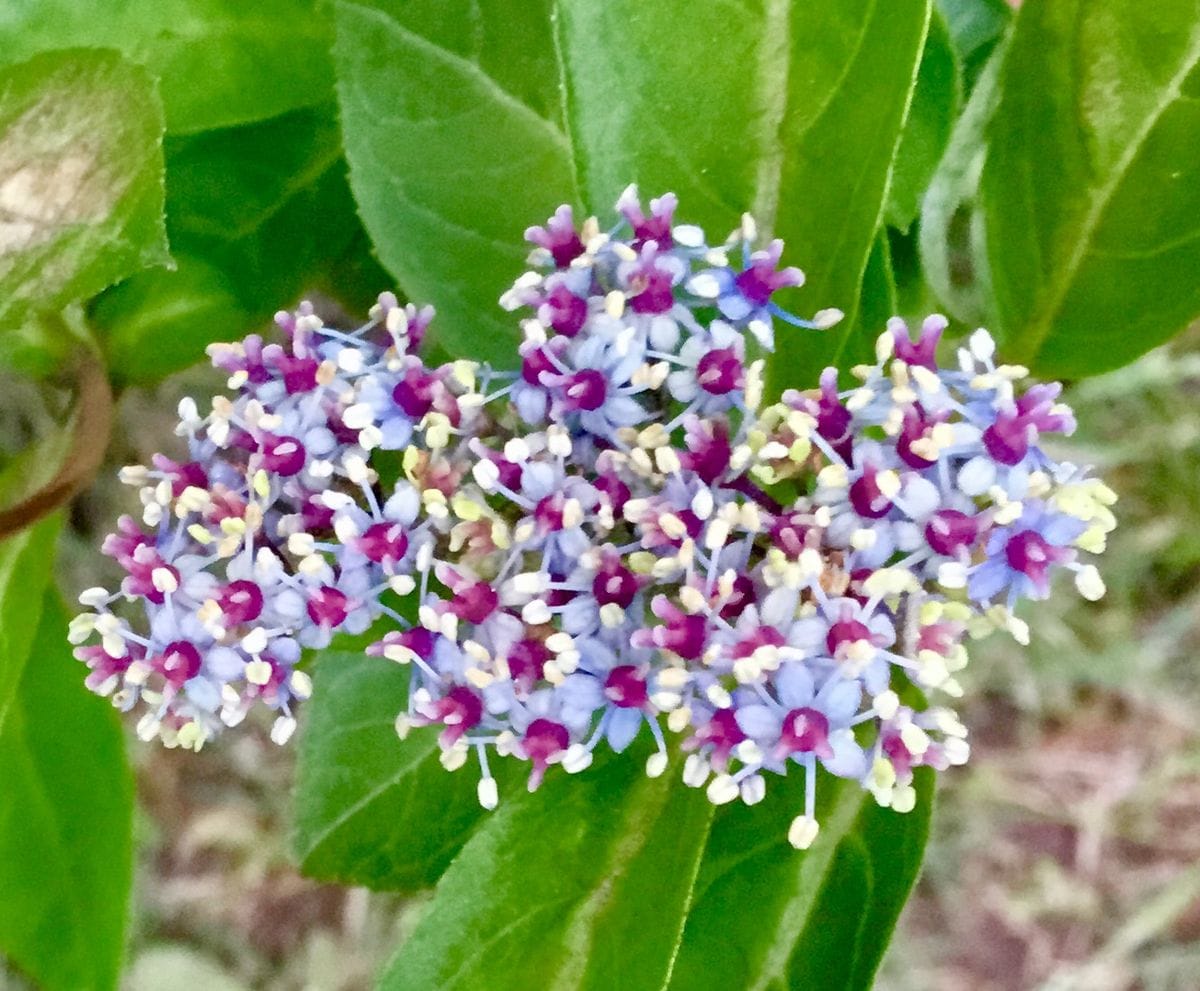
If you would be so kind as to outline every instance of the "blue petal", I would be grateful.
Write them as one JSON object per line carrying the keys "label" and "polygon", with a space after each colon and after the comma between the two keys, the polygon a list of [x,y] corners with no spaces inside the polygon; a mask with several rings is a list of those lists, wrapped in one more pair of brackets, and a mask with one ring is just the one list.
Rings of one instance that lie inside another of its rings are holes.
{"label": "blue petal", "polygon": [[632,708],[616,708],[611,712],[607,725],[606,737],[611,748],[618,753],[624,751],[635,738],[643,722],[643,717],[640,710]]}
{"label": "blue petal", "polygon": [[818,696],[820,707],[832,723],[846,723],[857,713],[861,700],[861,685],[857,679],[835,678],[823,686]]}
{"label": "blue petal", "polygon": [[187,681],[184,686],[185,693],[190,701],[200,709],[209,712],[214,712],[221,706],[220,690],[212,680],[199,675]]}
{"label": "blue petal", "polygon": [[799,661],[783,663],[776,678],[776,689],[780,701],[790,709],[809,705],[813,700],[815,689],[813,678],[806,664]]}
{"label": "blue petal", "polygon": [[750,738],[773,740],[779,737],[782,724],[781,716],[769,707],[762,704],[753,704],[739,707],[736,714],[736,720],[740,729]]}
{"label": "blue petal", "polygon": [[832,774],[845,778],[861,778],[867,772],[867,757],[861,746],[857,744],[852,733],[832,733],[829,740],[833,753],[832,757],[821,760],[822,765]]}
{"label": "blue petal", "polygon": [[1087,523],[1075,517],[1066,515],[1055,515],[1046,520],[1039,529],[1045,539],[1052,544],[1063,546],[1069,545],[1087,529]]}
{"label": "blue petal", "polygon": [[970,598],[979,601],[983,601],[991,599],[1007,586],[1010,579],[1010,570],[1005,563],[997,559],[991,559],[982,564],[971,575],[968,582],[968,594]]}

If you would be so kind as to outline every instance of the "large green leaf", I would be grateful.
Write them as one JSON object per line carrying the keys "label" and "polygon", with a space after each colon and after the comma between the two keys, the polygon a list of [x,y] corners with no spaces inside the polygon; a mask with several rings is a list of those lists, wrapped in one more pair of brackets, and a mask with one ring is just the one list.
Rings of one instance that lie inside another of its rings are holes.
{"label": "large green leaf", "polygon": [[412,890],[433,885],[484,813],[477,800],[472,770],[450,776],[439,764],[434,732],[418,732],[401,744],[393,725],[407,698],[407,671],[388,661],[351,653],[326,653],[317,662],[314,698],[307,708],[307,722],[302,733],[296,791],[293,846],[304,872],[313,877],[383,889]]}
{"label": "large green leaf", "polygon": [[874,360],[875,342],[886,327],[888,319],[897,314],[897,294],[889,240],[886,230],[881,230],[874,241],[864,274],[861,292],[861,303],[854,317],[854,325],[847,338],[840,368],[846,369],[860,363],[869,363]]}
{"label": "large green leaf", "polygon": [[0,327],[18,325],[30,311],[61,309],[66,303],[92,295],[134,271],[168,261],[163,223],[162,113],[153,82],[146,72],[112,52],[73,50],[40,56],[0,73]]}
{"label": "large green leaf", "polygon": [[703,794],[672,780],[645,778],[637,759],[614,758],[572,780],[557,774],[536,794],[506,801],[468,842],[438,886],[434,901],[383,977],[380,987],[392,991],[488,989],[492,991],[522,991],[533,986],[571,991],[618,988],[628,991],[666,987],[674,964],[713,810]]}
{"label": "large green leaf", "polygon": [[329,46],[332,30],[326,2],[319,0],[104,0],[6,0],[0,7],[0,63],[15,62],[42,51],[75,45],[113,47],[160,78],[169,132],[184,133],[257,121],[298,108],[328,101],[333,93]]}
{"label": "large green leaf", "polygon": [[0,950],[47,991],[86,991],[115,988],[121,963],[131,874],[131,820],[133,786],[118,718],[107,702],[90,694],[83,685],[82,666],[71,657],[66,641],[66,623],[60,603],[48,597],[14,705],[0,736],[0,779],[3,783],[3,800],[0,804]]}
{"label": "large green leaf", "polygon": [[1117,367],[1172,335],[1200,312],[1200,288],[1192,275],[1200,264],[1200,241],[1193,231],[1200,186],[1193,148],[1200,140],[1200,12],[1192,3],[1166,3],[1149,19],[1140,4],[1083,2],[1052,5],[1029,3],[1023,9],[1010,43],[997,50],[982,74],[926,198],[922,215],[921,252],[929,281],[948,308],[964,321],[988,323],[1002,336],[1008,357],[1031,363],[1042,373],[1077,376]]}
{"label": "large green leaf", "polygon": [[786,841],[787,822],[802,799],[799,782],[772,782],[777,792],[756,808],[713,809],[702,792],[687,789],[674,779],[644,779],[635,759],[613,758],[573,780],[556,775],[535,796],[508,798],[469,840],[437,886],[433,901],[383,977],[380,986],[391,991],[436,987],[445,991],[521,991],[532,983],[551,988],[703,991],[707,988],[867,989],[918,871],[928,826],[933,778],[920,776],[920,809],[905,817],[881,809],[854,784],[822,779],[823,834],[812,850],[799,854]]}
{"label": "large green leaf", "polygon": [[6,716],[15,699],[41,613],[45,589],[49,580],[60,520],[55,516],[0,542],[0,731],[4,726]]}
{"label": "large green leaf", "polygon": [[875,232],[882,218],[892,161],[910,102],[929,17],[928,3],[883,3],[872,0],[775,1],[739,9],[734,17],[725,4],[692,5],[685,19],[669,4],[647,4],[632,0],[563,0],[559,9],[568,119],[585,201],[594,209],[607,209],[627,182],[638,181],[648,193],[670,188],[680,194],[685,215],[706,223],[717,238],[736,225],[742,212],[750,209],[765,232],[787,240],[788,260],[806,270],[807,287],[785,300],[807,313],[833,306],[846,312],[848,320],[823,334],[785,331],[768,374],[772,387],[811,384],[822,367],[838,361],[855,323],[858,295]]}
{"label": "large green leaf", "polygon": [[520,238],[523,228],[544,218],[559,203],[576,199],[568,145],[557,110],[557,78],[546,0],[517,5],[491,0],[426,0],[413,3],[396,1],[381,9],[346,2],[338,3],[335,58],[347,158],[359,210],[383,262],[412,298],[436,303],[440,314],[433,333],[454,351],[508,366],[515,362],[516,323],[501,312],[495,301],[521,270],[527,251]]}
{"label": "large green leaf", "polygon": [[437,762],[433,730],[419,730],[399,743],[392,724],[405,699],[406,671],[380,659],[337,653],[321,657],[302,739],[296,802],[295,848],[306,873],[319,878],[408,891],[438,882],[432,902],[381,981],[385,989],[525,989],[532,979],[554,988],[701,989],[708,987],[809,987],[793,974],[825,973],[823,988],[867,988],[921,862],[932,796],[932,777],[919,776],[919,808],[905,817],[879,807],[856,785],[823,776],[818,791],[823,832],[813,850],[798,854],[786,841],[788,822],[803,804],[802,774],[773,780],[763,804],[714,810],[702,792],[683,788],[674,769],[660,780],[642,776],[642,753],[605,758],[577,777],[553,772],[539,792],[528,796],[516,781],[502,781],[500,808],[485,814],[476,805],[473,768],[450,775]]}
{"label": "large green leaf", "polygon": [[1194,0],[1164,0],[1149,9],[1137,0],[1043,0],[1022,6],[1002,71],[999,103],[990,128],[980,192],[985,227],[992,316],[1011,356],[1048,374],[1079,376],[1120,366],[1174,334],[1200,313],[1200,156],[1200,8]]}
{"label": "large green leaf", "polygon": [[944,18],[935,12],[932,18],[922,54],[911,107],[896,155],[886,206],[886,221],[892,226],[906,232],[919,213],[920,201],[945,149],[958,114],[961,95],[958,62]]}
{"label": "large green leaf", "polygon": [[919,870],[932,807],[933,777],[925,771],[917,774],[918,806],[905,816],[881,809],[855,784],[822,777],[818,791],[818,816],[823,825],[816,844],[804,854],[791,849],[780,826],[803,801],[800,775],[781,782],[772,780],[766,801],[752,808],[732,807],[720,811],[712,828],[670,988],[674,991],[735,987],[749,991],[820,988],[824,991],[868,988]]}
{"label": "large green leaf", "polygon": [[[649,195],[672,187],[683,199],[682,215],[708,225],[717,238],[736,225],[743,211],[752,210],[764,228],[789,240],[790,257],[808,271],[809,288],[793,299],[808,312],[835,305],[853,316],[864,269],[882,212],[891,164],[911,96],[930,11],[925,2],[891,4],[868,0],[792,3],[780,0],[739,11],[735,17],[722,5],[693,5],[684,19],[671,5],[619,0],[564,0],[523,5],[519,19],[497,1],[405,4],[395,0],[374,5],[338,4],[335,58],[352,185],[382,260],[412,296],[432,299],[442,311],[441,334],[450,348],[511,364],[515,328],[494,306],[526,255],[519,232],[565,200],[606,212],[625,185],[637,180]],[[802,382],[839,356],[854,321],[790,347],[775,379]],[[512,64],[497,52],[520,53]]]}

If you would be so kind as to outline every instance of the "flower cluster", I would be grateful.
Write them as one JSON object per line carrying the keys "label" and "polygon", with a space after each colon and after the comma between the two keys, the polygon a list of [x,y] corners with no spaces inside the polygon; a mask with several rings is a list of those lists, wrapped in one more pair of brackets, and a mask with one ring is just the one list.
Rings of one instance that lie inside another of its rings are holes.
{"label": "flower cluster", "polygon": [[[190,403],[180,409],[191,460],[126,470],[143,491],[144,527],[126,519],[104,546],[129,572],[118,594],[89,589],[72,631],[92,672],[88,683],[126,708],[145,702],[142,735],[195,747],[260,701],[277,711],[276,740],[292,732],[294,703],[311,688],[296,666],[302,647],[322,647],[336,631],[361,632],[381,617],[389,627],[367,652],[410,667],[410,691],[396,730],[436,725],[446,768],[478,760],[481,804],[499,801],[488,761],[497,755],[527,762],[532,790],[552,766],[583,772],[600,744],[621,753],[642,733],[655,744],[645,772],[660,775],[670,759],[665,730],[679,737],[684,781],[717,803],[761,801],[769,774],[804,773],[807,800],[788,833],[797,848],[814,841],[817,768],[867,787],[879,803],[902,812],[914,806],[913,768],[944,769],[967,759],[966,731],[950,708],[923,699],[958,697],[968,638],[1002,627],[1024,641],[1028,630],[1013,610],[1022,599],[1046,597],[1054,572],[1069,571],[1083,596],[1098,598],[1104,586],[1086,556],[1103,550],[1115,496],[1100,482],[1046,454],[1040,438],[1075,426],[1054,385],[1023,386],[1026,370],[996,363],[988,334],[976,331],[948,368],[937,364],[944,319],[929,317],[915,335],[898,319],[879,337],[876,364],[852,369],[852,383],[828,368],[818,389],[764,401],[762,355],[773,347],[775,320],[821,330],[842,317],[832,310],[802,321],[778,306],[776,293],[803,283],[799,269],[780,267],[781,242],[757,250],[750,218],[722,244],[710,245],[700,228],[676,223],[671,194],[642,205],[632,188],[616,204],[622,220],[608,233],[562,206],[544,227],[530,228],[531,268],[500,301],[520,316],[519,368],[502,372],[464,361],[430,369],[414,354],[429,317],[383,296],[368,325],[349,335],[328,329],[307,310],[279,317],[288,347],[250,341],[213,352],[240,395],[201,418]],[[380,482],[379,451],[398,451],[398,480]],[[111,609],[133,601],[148,620],[137,626]],[[416,600],[403,619],[398,596]]]}

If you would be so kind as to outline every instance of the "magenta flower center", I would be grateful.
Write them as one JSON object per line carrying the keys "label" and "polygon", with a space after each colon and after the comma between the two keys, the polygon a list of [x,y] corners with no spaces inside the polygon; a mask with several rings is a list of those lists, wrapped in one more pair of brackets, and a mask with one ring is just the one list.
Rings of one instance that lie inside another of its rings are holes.
{"label": "magenta flower center", "polygon": [[701,388],[714,395],[724,395],[742,386],[743,377],[743,365],[733,349],[726,348],[709,351],[700,360],[697,365],[697,380]]}
{"label": "magenta flower center", "polygon": [[294,437],[286,436],[278,436],[267,434],[263,438],[261,447],[264,465],[267,470],[285,477],[293,476],[303,470],[306,460],[306,451],[301,441]]}
{"label": "magenta flower center", "polygon": [[843,619],[832,624],[826,638],[826,644],[831,655],[835,657],[841,657],[847,648],[854,643],[862,641],[871,642],[871,634],[869,628],[860,621],[851,619]]}
{"label": "magenta flower center", "polygon": [[852,483],[849,490],[849,500],[856,513],[863,518],[878,519],[886,515],[892,507],[892,502],[881,491],[877,482],[877,470],[872,466],[867,466],[859,478]]}
{"label": "magenta flower center", "polygon": [[337,627],[345,621],[349,612],[349,599],[342,591],[330,586],[324,586],[310,593],[307,608],[307,613],[313,622],[324,627]]}
{"label": "magenta flower center", "polygon": [[932,516],[925,530],[926,539],[930,546],[936,553],[953,557],[962,549],[974,544],[978,531],[978,524],[975,518],[957,510],[940,510]]}
{"label": "magenta flower center", "polygon": [[486,582],[477,582],[456,589],[451,609],[462,620],[476,624],[481,623],[494,613],[499,604],[499,596],[495,589]]}
{"label": "magenta flower center", "polygon": [[402,559],[410,543],[401,524],[377,523],[369,527],[358,540],[357,547],[369,560],[379,563],[389,560],[394,562]]}
{"label": "magenta flower center", "polygon": [[607,399],[608,383],[602,372],[594,369],[585,369],[570,376],[564,391],[571,409],[593,411],[601,407]]}
{"label": "magenta flower center", "polygon": [[812,753],[821,758],[829,758],[834,754],[828,742],[829,732],[829,723],[827,717],[819,711],[809,706],[790,710],[784,718],[780,741],[780,749],[787,753]]}
{"label": "magenta flower center", "polygon": [[248,580],[238,580],[230,583],[217,595],[217,602],[226,620],[233,625],[238,625],[251,622],[258,618],[262,613],[264,598],[262,591],[256,583]]}
{"label": "magenta flower center", "polygon": [[600,571],[593,581],[593,594],[600,605],[616,604],[624,609],[629,607],[637,593],[639,585],[634,573],[619,565],[615,564]]}
{"label": "magenta flower center", "polygon": [[646,682],[634,665],[622,665],[612,669],[606,678],[604,690],[605,697],[615,705],[622,708],[641,708],[646,705],[648,696]]}
{"label": "magenta flower center", "polygon": [[193,644],[185,641],[174,641],[165,646],[155,666],[171,686],[177,689],[199,673],[202,661],[199,651]]}

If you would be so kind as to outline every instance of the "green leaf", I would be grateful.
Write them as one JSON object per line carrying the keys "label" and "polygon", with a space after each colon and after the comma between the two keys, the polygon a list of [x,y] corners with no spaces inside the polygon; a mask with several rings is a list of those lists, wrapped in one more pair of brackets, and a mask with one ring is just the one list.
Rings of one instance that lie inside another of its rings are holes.
{"label": "green leaf", "polygon": [[1026,3],[1018,16],[1002,71],[999,103],[989,131],[980,189],[990,289],[988,309],[1010,357],[1048,375],[1079,376],[1116,368],[1175,334],[1200,314],[1200,157],[1200,8],[1191,0],[1163,0],[1148,17],[1146,5],[1135,0],[1061,0]]}
{"label": "green leaf", "polygon": [[407,672],[390,661],[354,653],[324,653],[317,662],[314,697],[307,707],[307,721],[301,736],[296,791],[293,848],[304,872],[314,878],[392,890],[414,890],[434,884],[484,813],[478,803],[471,769],[452,776],[440,766],[435,732],[417,732],[401,743],[393,725],[407,698]]}
{"label": "green leaf", "polygon": [[921,199],[945,149],[960,108],[961,92],[957,59],[944,18],[935,12],[932,18],[922,54],[912,103],[897,152],[888,193],[886,217],[888,224],[906,232],[919,213]]}
{"label": "green leaf", "polygon": [[93,305],[90,316],[107,352],[107,359],[114,377],[126,382],[149,383],[203,360],[205,346],[212,341],[237,339],[251,322],[223,272],[200,259],[177,252],[175,271],[156,270],[136,275],[105,292]]}
{"label": "green leaf", "polygon": [[136,270],[169,262],[163,226],[162,114],[153,83],[145,71],[110,52],[76,50],[41,56],[0,73],[0,326],[17,324],[34,310],[58,310],[73,300],[86,298]]}
{"label": "green leaf", "polygon": [[[546,1],[522,6],[521,19],[504,19],[511,5],[457,1],[450,4],[338,4],[335,58],[352,187],[382,260],[412,297],[432,300],[441,310],[440,333],[451,349],[508,365],[514,361],[515,321],[503,318],[494,302],[522,267],[521,230],[567,200],[606,213],[624,186],[636,180],[649,195],[672,187],[684,201],[681,216],[701,221],[719,238],[751,209],[764,228],[790,241],[789,258],[807,268],[810,288],[794,297],[806,312],[837,305],[852,316],[843,328],[804,338],[775,378],[802,383],[839,355],[853,321],[860,284],[883,207],[891,164],[912,91],[929,15],[928,3],[886,4],[874,0],[798,3],[777,0],[734,17],[722,6],[695,5],[683,19],[673,7],[625,0],[562,0],[553,12]],[[520,62],[510,67],[498,52],[520,52]]]}
{"label": "green leaf", "polygon": [[[792,37],[810,40],[800,54],[801,77],[820,76],[826,85],[810,98],[790,103],[783,133],[786,154],[780,174],[776,232],[789,243],[790,252],[807,274],[806,287],[798,292],[806,312],[834,306],[846,311],[847,319],[829,331],[804,336],[792,348],[782,347],[768,368],[768,381],[778,388],[785,385],[812,386],[823,367],[842,364],[845,344],[856,324],[859,291],[876,232],[881,221],[895,152],[912,94],[931,9],[926,3],[796,3]],[[840,25],[836,36],[829,25]]]}
{"label": "green leaf", "polygon": [[0,778],[4,783],[4,801],[0,803],[0,950],[47,991],[86,991],[116,988],[122,955],[132,864],[131,845],[132,777],[126,761],[119,720],[109,704],[85,690],[82,666],[71,657],[66,641],[66,623],[60,603],[48,596],[14,707],[0,735]]}
{"label": "green leaf", "polygon": [[360,212],[382,262],[412,298],[435,303],[440,315],[430,332],[456,352],[504,366],[514,364],[517,322],[502,313],[496,300],[521,271],[527,251],[521,240],[522,229],[545,218],[559,203],[576,199],[569,150],[557,106],[557,80],[546,0],[516,5],[495,0],[429,0],[413,3],[396,1],[379,9],[346,2],[337,3],[335,59],[347,159]]}
{"label": "green leaf", "polygon": [[960,63],[967,93],[972,91],[980,71],[1012,21],[1013,9],[1006,0],[936,0],[937,7],[944,18]]}
{"label": "green leaf", "polygon": [[[369,260],[369,250],[346,183],[339,134],[331,106],[295,112],[258,124],[166,141],[168,231],[178,262],[177,270],[144,272],[111,289],[93,305],[91,317],[105,341],[113,370],[122,381],[151,382],[202,359],[206,344],[237,338],[267,322],[275,311],[296,301],[300,293],[319,289],[352,311],[364,311],[391,279]],[[344,264],[353,259],[366,260],[356,271]]]}
{"label": "green leaf", "polygon": [[885,328],[888,320],[897,314],[897,295],[888,235],[886,229],[879,232],[874,240],[865,271],[860,295],[861,304],[855,317],[855,326],[847,339],[840,368],[847,369],[857,364],[873,362],[876,341]]}
{"label": "green leaf", "polygon": [[820,988],[824,991],[868,988],[917,874],[928,833],[934,783],[932,774],[921,770],[916,777],[919,804],[905,816],[881,808],[855,784],[823,776],[818,786],[818,816],[823,828],[811,850],[797,854],[785,837],[788,815],[803,804],[801,776],[771,782],[765,802],[752,808],[732,807],[718,811],[711,833],[670,989],[678,991],[707,987],[735,987],[749,991]]}
{"label": "green leaf", "polygon": [[[710,986],[769,987],[818,957],[818,945],[838,946],[843,984],[823,983],[822,988],[867,988],[919,868],[932,798],[933,775],[918,774],[919,809],[905,817],[881,808],[855,784],[823,776],[818,787],[822,834],[811,852],[797,853],[786,841],[787,824],[804,801],[802,775],[773,780],[761,805],[714,810],[703,793],[682,787],[675,772],[655,781],[641,775],[641,753],[604,757],[578,777],[555,772],[533,796],[501,774],[501,805],[488,814],[477,806],[473,768],[450,775],[439,765],[433,730],[418,730],[402,743],[394,736],[394,718],[405,702],[407,676],[404,668],[359,654],[332,653],[321,656],[301,744],[294,846],[305,873],[322,879],[409,891],[438,882],[432,902],[382,979],[384,989],[525,989],[534,973],[542,985],[557,988],[680,989]],[[866,881],[852,885],[844,861],[856,858]]]}
{"label": "green leaf", "polygon": [[565,990],[618,988],[629,991],[667,986],[713,811],[702,792],[690,790],[673,780],[645,778],[635,757],[611,758],[573,779],[557,773],[535,794],[503,802],[468,842],[438,886],[434,900],[379,982],[384,991],[462,991],[487,988],[491,991],[522,991],[532,986]]}
{"label": "green leaf", "polygon": [[41,612],[45,589],[48,584],[56,540],[61,520],[52,516],[0,543],[0,731],[4,729],[5,719],[16,695],[29,654]]}
{"label": "green leaf", "polygon": [[432,902],[379,984],[386,991],[436,987],[445,991],[525,989],[536,974],[539,987],[695,990],[702,987],[867,989],[918,871],[928,828],[933,778],[919,775],[920,808],[905,817],[879,808],[855,783],[821,779],[822,836],[812,850],[799,854],[786,841],[787,822],[803,801],[800,781],[772,781],[773,792],[759,807],[714,810],[704,795],[672,779],[651,780],[638,775],[637,758],[613,757],[573,779],[556,774],[533,796],[507,796],[466,844],[439,883]]}
{"label": "green leaf", "polygon": [[986,155],[985,135],[995,113],[1000,70],[1007,46],[1002,43],[984,68],[967,104],[952,133],[950,141],[923,200],[919,234],[920,259],[925,279],[946,310],[965,323],[977,325],[986,321],[988,306],[983,240],[983,218],[978,208],[979,182]]}
{"label": "green leaf", "polygon": [[807,286],[784,301],[806,314],[834,306],[848,313],[842,324],[821,334],[792,331],[768,367],[771,388],[812,385],[823,366],[837,362],[855,323],[858,295],[875,232],[882,218],[891,167],[911,97],[930,12],[926,3],[889,4],[868,0],[773,1],[731,13],[724,5],[692,5],[685,19],[669,4],[647,4],[634,0],[564,0],[559,6],[567,114],[584,198],[592,209],[607,210],[626,184],[637,180],[648,194],[672,188],[681,196],[681,215],[707,225],[715,238],[736,226],[742,211],[751,210],[764,232],[786,239],[788,260],[806,270]]}
{"label": "green leaf", "polygon": [[[869,991],[901,913],[919,876],[934,810],[936,781],[934,770],[918,768],[914,773],[917,804],[912,812],[901,816],[872,802],[865,802],[853,832],[862,844],[871,872],[872,885],[856,950],[854,975],[849,987]],[[830,907],[834,913],[846,911],[846,902]],[[824,917],[824,913],[813,913],[813,925]]]}
{"label": "green leaf", "polygon": [[116,48],[160,79],[169,132],[186,133],[262,120],[295,109],[329,101],[333,91],[329,50],[332,28],[326,2],[317,0],[105,0],[6,0],[0,9],[0,62],[15,62],[43,51],[76,45]]}

